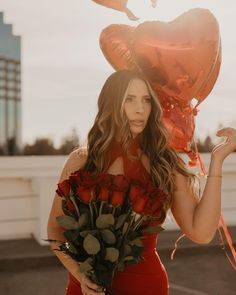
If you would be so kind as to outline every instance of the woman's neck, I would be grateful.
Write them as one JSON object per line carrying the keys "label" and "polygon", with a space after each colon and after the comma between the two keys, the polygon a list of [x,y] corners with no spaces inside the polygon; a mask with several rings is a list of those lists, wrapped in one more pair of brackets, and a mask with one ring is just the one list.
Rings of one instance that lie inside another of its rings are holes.
{"label": "woman's neck", "polygon": [[[140,140],[141,136],[141,133],[136,133],[138,134],[132,134],[131,142],[134,141]],[[121,141],[121,136],[120,135],[116,135],[115,138],[116,141],[119,142]]]}

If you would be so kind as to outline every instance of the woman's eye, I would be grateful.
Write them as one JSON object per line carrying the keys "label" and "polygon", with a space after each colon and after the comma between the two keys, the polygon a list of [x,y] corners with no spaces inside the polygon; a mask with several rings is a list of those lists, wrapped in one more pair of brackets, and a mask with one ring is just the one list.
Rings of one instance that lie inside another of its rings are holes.
{"label": "woman's eye", "polygon": [[131,102],[132,100],[132,98],[131,97],[127,97],[126,100],[127,102]]}
{"label": "woman's eye", "polygon": [[151,103],[151,99],[149,98],[145,98],[145,102],[150,103]]}

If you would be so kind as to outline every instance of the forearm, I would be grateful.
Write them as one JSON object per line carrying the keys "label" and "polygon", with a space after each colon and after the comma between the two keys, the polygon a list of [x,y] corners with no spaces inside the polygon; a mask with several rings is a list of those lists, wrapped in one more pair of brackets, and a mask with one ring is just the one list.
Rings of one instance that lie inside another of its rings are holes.
{"label": "forearm", "polygon": [[[200,201],[195,210],[193,218],[193,230],[195,234],[197,240],[204,242],[210,242],[214,236],[218,225],[221,212],[221,188],[222,178],[218,177],[208,177],[206,183],[205,188]],[[217,160],[212,157],[209,169],[208,175],[222,175],[222,162]]]}
{"label": "forearm", "polygon": [[[55,242],[51,242],[50,245],[50,246],[54,253],[58,258],[67,270],[79,281],[80,281],[80,277],[81,273],[79,273],[79,264],[73,259],[72,258],[61,251],[56,250],[54,250],[59,248],[58,246],[59,244]],[[62,241],[66,241],[66,240],[63,234],[56,231],[48,231],[48,239],[53,239]]]}

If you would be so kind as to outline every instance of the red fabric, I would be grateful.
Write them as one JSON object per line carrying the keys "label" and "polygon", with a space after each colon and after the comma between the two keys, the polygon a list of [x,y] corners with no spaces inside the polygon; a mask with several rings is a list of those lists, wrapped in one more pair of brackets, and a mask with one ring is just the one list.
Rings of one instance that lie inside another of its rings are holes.
{"label": "red fabric", "polygon": [[[143,241],[144,245],[144,251],[141,255],[146,259],[139,261],[137,265],[127,264],[124,272],[116,272],[113,279],[112,288],[115,294],[116,295],[168,295],[168,278],[167,273],[156,250],[157,234],[146,234]],[[122,157],[125,177],[129,179],[137,179],[144,182],[144,183],[150,180],[150,176],[146,169],[143,165],[140,160],[137,159],[133,160],[129,159],[121,147],[120,143],[114,140],[111,146],[111,157],[110,166],[118,157]],[[79,282],[69,273],[69,280],[66,292],[66,295],[82,295],[82,293]],[[139,140],[138,135],[131,143],[129,147],[129,151],[132,156],[138,156]]]}

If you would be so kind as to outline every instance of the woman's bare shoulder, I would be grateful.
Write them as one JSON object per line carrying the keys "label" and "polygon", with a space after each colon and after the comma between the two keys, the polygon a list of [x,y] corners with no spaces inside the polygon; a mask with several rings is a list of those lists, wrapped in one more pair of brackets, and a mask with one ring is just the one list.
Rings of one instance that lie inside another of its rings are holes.
{"label": "woman's bare shoulder", "polygon": [[85,165],[87,158],[87,148],[83,147],[79,147],[71,152],[68,157],[65,163],[63,170],[64,178],[67,177],[73,172],[81,168]]}
{"label": "woman's bare shoulder", "polygon": [[[86,147],[80,147],[71,152],[70,156],[69,154],[69,158],[72,164],[73,163],[75,164],[73,165],[82,166],[86,163],[88,152]],[[78,167],[78,169],[80,168],[82,167]]]}

